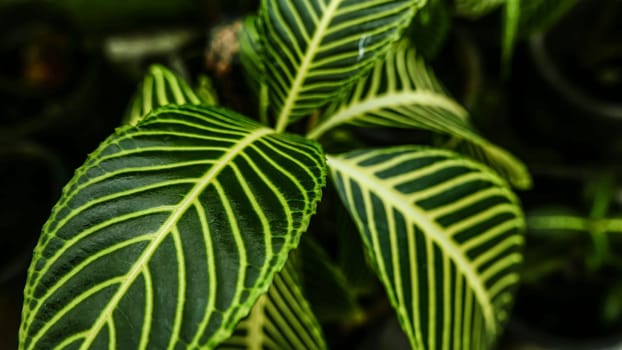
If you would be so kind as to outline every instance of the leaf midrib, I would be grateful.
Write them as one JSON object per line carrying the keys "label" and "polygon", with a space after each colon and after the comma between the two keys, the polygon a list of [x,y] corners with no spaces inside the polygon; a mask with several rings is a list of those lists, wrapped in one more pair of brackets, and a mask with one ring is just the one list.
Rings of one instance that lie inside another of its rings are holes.
{"label": "leaf midrib", "polygon": [[433,106],[445,109],[466,120],[467,116],[467,112],[460,106],[445,96],[431,91],[402,91],[383,94],[349,104],[328,119],[310,132],[307,137],[314,140],[327,131],[337,126],[351,121],[370,112],[386,108],[398,108],[406,105],[429,106]]}
{"label": "leaf midrib", "polygon": [[341,2],[341,0],[333,0],[328,7],[322,13],[322,19],[315,31],[312,39],[305,51],[305,55],[301,64],[298,68],[295,79],[291,86],[290,90],[277,119],[276,131],[280,132],[284,131],[288,124],[289,116],[301,89],[310,65],[316,53],[320,43],[330,23],[334,13],[337,9]]}
{"label": "leaf midrib", "polygon": [[454,244],[450,239],[443,234],[442,228],[415,205],[411,205],[407,197],[396,191],[391,188],[386,188],[381,180],[344,160],[333,156],[327,155],[327,165],[332,168],[336,169],[354,179],[363,187],[373,188],[375,193],[386,203],[390,203],[405,214],[405,218],[413,218],[412,221],[418,224],[426,235],[438,244],[442,249],[456,264],[457,269],[463,273],[466,279],[473,290],[480,305],[488,328],[495,332],[496,326],[494,315],[494,309],[483,281],[478,277],[477,272],[474,267],[469,261],[459,247]]}
{"label": "leaf midrib", "polygon": [[[221,157],[205,174],[201,179],[183,199],[167,220],[155,234],[155,238],[145,249],[137,261],[128,272],[123,282],[106,306],[89,331],[88,335],[80,348],[82,350],[87,349],[92,343],[126,292],[131,286],[160,244],[172,231],[173,227],[185,213],[195,200],[223,169],[239,154],[248,146],[260,138],[274,132],[272,129],[263,128],[256,130],[248,135]],[[31,344],[36,344],[35,340]]]}

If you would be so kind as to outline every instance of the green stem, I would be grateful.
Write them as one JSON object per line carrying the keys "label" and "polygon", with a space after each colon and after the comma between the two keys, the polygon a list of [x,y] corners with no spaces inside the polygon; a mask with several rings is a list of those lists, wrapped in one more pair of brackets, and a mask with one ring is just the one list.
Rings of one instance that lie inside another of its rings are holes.
{"label": "green stem", "polygon": [[605,225],[607,233],[622,234],[622,219],[618,218],[613,218],[615,219],[607,219]]}
{"label": "green stem", "polygon": [[527,226],[529,229],[540,230],[563,230],[584,231],[589,228],[589,220],[583,217],[566,215],[548,215],[544,216],[532,216],[527,218]]}

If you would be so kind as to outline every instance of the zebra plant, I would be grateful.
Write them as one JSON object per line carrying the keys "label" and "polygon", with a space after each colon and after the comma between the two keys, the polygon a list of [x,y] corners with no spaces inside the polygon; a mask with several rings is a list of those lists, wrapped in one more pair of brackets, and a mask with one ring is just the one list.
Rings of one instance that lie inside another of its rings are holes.
{"label": "zebra plant", "polygon": [[[469,113],[448,95],[410,43],[399,38],[425,0],[313,0],[309,1],[263,0],[257,16],[247,19],[240,37],[241,59],[259,101],[258,121],[210,103],[216,100],[194,92],[184,80],[162,66],[152,66],[131,106],[126,125],[119,128],[92,153],[67,185],[43,229],[29,270],[20,329],[20,349],[176,349],[221,348],[326,349],[326,340],[301,283],[304,260],[296,249],[315,212],[325,184],[333,185],[358,229],[364,249],[413,349],[483,349],[493,345],[507,318],[519,278],[517,269],[521,261],[523,216],[511,186],[526,188],[531,180],[522,163],[478,134],[469,123]],[[421,145],[405,145],[375,149],[359,148],[340,154],[327,153],[322,146],[337,131],[372,127],[422,129],[450,137],[455,150]],[[308,126],[300,135],[286,130],[302,130],[300,120],[311,116]]]}

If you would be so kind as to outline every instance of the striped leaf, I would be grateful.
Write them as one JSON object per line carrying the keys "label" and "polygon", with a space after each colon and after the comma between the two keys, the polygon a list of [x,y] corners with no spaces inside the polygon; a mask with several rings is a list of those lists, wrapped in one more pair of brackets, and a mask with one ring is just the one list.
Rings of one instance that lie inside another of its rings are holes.
{"label": "striped leaf", "polygon": [[350,95],[330,107],[321,123],[307,135],[313,139],[319,138],[325,132],[339,125],[347,124],[364,127],[379,127],[419,128],[457,137],[469,145],[468,149],[476,158],[491,166],[517,187],[524,188],[531,186],[531,179],[523,163],[504,150],[489,142],[477,133],[470,123],[468,112],[447,94],[432,72],[407,41],[402,41],[387,55],[387,59],[376,63],[370,75],[357,83]]}
{"label": "striped leaf", "polygon": [[300,282],[296,267],[298,258],[290,257],[283,270],[275,276],[273,283],[268,292],[260,297],[253,307],[248,317],[240,322],[232,337],[217,347],[222,350],[231,349],[273,349],[278,350],[327,349],[322,333],[321,328],[299,286]]}
{"label": "striped leaf", "polygon": [[239,40],[240,42],[240,60],[245,72],[248,83],[252,90],[258,98],[259,112],[260,120],[266,124],[268,123],[267,110],[269,105],[268,88],[266,84],[265,67],[263,60],[263,51],[257,27],[257,16],[247,16],[244,20]]}
{"label": "striped leaf", "polygon": [[296,246],[315,209],[325,177],[324,157],[318,145],[294,135],[281,134],[225,109],[186,105],[179,107],[162,107],[151,113],[136,126],[121,128],[93,153],[67,186],[44,227],[30,269],[26,288],[20,338],[20,349],[167,349],[213,347],[228,337],[237,323],[246,315],[259,296],[267,290],[275,273],[283,267],[289,251]]}
{"label": "striped leaf", "polygon": [[389,43],[396,40],[415,14],[416,8],[424,5],[426,0],[374,0],[370,1],[348,0],[314,0],[304,1],[282,0],[262,0],[259,16],[259,31],[263,48],[263,59],[265,63],[271,108],[277,117],[277,131],[284,130],[289,123],[309,114],[313,110],[320,107],[349,87],[369,68],[376,58],[381,57],[388,49]]}
{"label": "striped leaf", "polygon": [[216,99],[212,97],[211,99],[199,98],[183,79],[162,65],[156,64],[150,66],[147,74],[139,87],[137,94],[133,99],[124,121],[124,124],[135,125],[150,112],[158,107],[173,104],[179,105],[188,104],[193,104],[197,105],[203,103],[211,105],[215,104]]}
{"label": "striped leaf", "polygon": [[526,0],[520,2],[520,12],[519,35],[523,37],[537,32],[546,30],[553,25],[578,3],[578,0]]}
{"label": "striped leaf", "polygon": [[328,165],[341,198],[353,217],[400,322],[414,349],[486,349],[492,345],[507,317],[513,298],[513,292],[519,279],[518,268],[522,258],[521,251],[524,220],[517,200],[504,182],[488,169],[455,153],[443,150],[408,146],[375,150],[363,150],[328,158]]}
{"label": "striped leaf", "polygon": [[427,4],[420,11],[414,19],[411,27],[409,36],[412,40],[419,53],[429,60],[433,59],[439,53],[446,41],[450,32],[452,23],[450,10],[448,5],[445,0],[428,0]]}
{"label": "striped leaf", "polygon": [[265,70],[264,63],[262,59],[262,49],[259,34],[257,28],[257,16],[248,16],[244,19],[242,29],[239,36],[240,56],[240,61],[249,80],[250,85],[253,91],[257,92],[259,90],[259,86],[265,81]]}

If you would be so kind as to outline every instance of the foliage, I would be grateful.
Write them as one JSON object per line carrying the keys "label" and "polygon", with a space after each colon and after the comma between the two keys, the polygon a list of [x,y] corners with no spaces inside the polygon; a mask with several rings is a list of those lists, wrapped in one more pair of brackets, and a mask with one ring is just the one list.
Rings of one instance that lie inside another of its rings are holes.
{"label": "foliage", "polygon": [[577,3],[577,0],[456,0],[456,12],[460,15],[472,18],[480,17],[489,13],[499,7],[503,6],[502,52],[502,61],[506,70],[507,70],[515,46],[518,39],[539,31],[545,30],[561,17]]}
{"label": "foliage", "polygon": [[[323,220],[314,214],[326,183],[334,187],[359,232],[366,255],[386,294],[413,349],[462,348],[492,348],[507,321],[519,277],[524,219],[512,187],[527,188],[532,182],[525,166],[511,154],[483,138],[471,124],[468,112],[445,90],[404,33],[426,1],[404,0],[347,1],[331,0],[263,0],[257,15],[246,18],[241,35],[241,61],[260,105],[254,119],[214,105],[218,99],[207,92],[195,93],[182,78],[159,64],[151,67],[129,108],[126,123],[100,145],[76,171],[45,224],[29,270],[20,331],[20,349],[79,348],[263,348],[322,349],[328,347],[313,311],[327,310],[321,298],[305,296],[312,292],[309,269],[316,267],[334,288],[340,288],[349,319],[357,319],[362,311],[348,292],[348,278],[318,245],[296,250],[312,220]],[[452,138],[455,151],[432,145],[404,145],[380,148],[354,147],[338,155],[330,149],[332,135],[379,127],[424,131]],[[309,252],[321,262],[309,266]],[[320,319],[336,318],[329,313],[322,313]]]}

